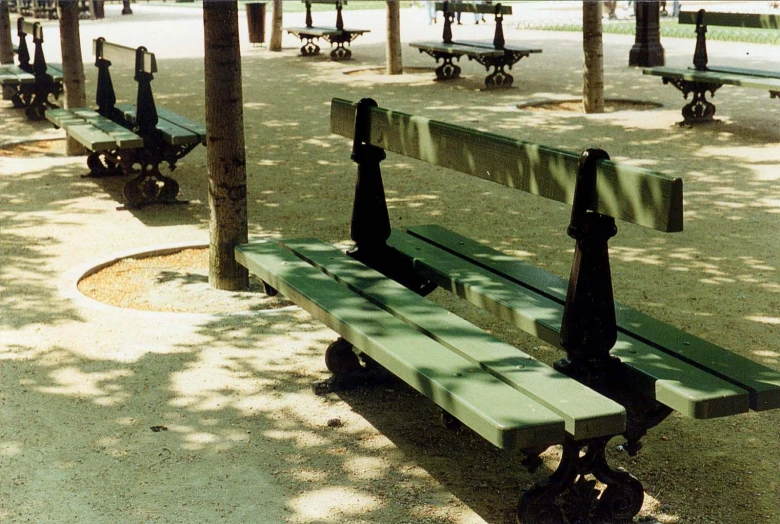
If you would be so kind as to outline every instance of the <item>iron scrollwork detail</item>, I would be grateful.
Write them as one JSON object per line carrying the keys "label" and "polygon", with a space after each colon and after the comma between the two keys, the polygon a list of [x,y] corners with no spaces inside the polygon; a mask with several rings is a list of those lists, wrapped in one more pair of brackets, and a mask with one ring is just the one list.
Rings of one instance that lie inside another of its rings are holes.
{"label": "iron scrollwork detail", "polygon": [[713,98],[714,94],[723,84],[706,83],[681,79],[676,79],[664,77],[663,80],[664,84],[671,84],[683,93],[685,99],[687,100],[689,94],[693,94],[691,101],[682,108],[683,121],[679,125],[690,125],[715,121],[714,116],[717,107],[705,98],[708,91]]}

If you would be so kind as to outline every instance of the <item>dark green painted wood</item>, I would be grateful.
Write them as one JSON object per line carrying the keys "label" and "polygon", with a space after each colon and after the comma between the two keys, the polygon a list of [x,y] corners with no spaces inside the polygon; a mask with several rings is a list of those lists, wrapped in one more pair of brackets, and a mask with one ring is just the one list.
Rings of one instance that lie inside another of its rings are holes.
{"label": "dark green painted wood", "polygon": [[[458,12],[465,13],[471,13],[492,14],[496,13],[496,5],[501,2],[495,2],[491,4],[462,3],[458,2],[450,1],[448,5],[448,13],[454,13]],[[504,15],[512,15],[512,6],[501,3],[500,13]],[[444,12],[444,2],[436,2],[435,7],[437,11]]]}
{"label": "dark green painted wood", "polygon": [[315,240],[296,240],[278,241],[301,258],[374,303],[468,360],[556,413],[566,421],[567,432],[576,440],[621,434],[625,429],[625,411],[623,407],[551,368],[518,349],[495,338],[479,328],[349,257],[334,247]]}
{"label": "dark green painted wood", "polygon": [[506,448],[544,446],[562,442],[565,434],[564,422],[559,416],[392,315],[356,294],[272,241],[237,246],[235,252],[236,260],[326,325],[348,340],[408,384],[429,398],[496,446]]}
{"label": "dark green painted wood", "polygon": [[770,90],[780,90],[780,78],[769,78],[757,76],[748,76],[711,70],[705,71],[698,71],[694,69],[666,67],[652,67],[643,69],[643,74],[658,76],[671,79],[692,81],[710,84],[725,85],[729,85]]}
{"label": "dark green painted wood", "polygon": [[[780,373],[714,344],[701,339],[621,304],[616,302],[616,313],[619,330],[690,364],[705,370],[750,392],[750,408],[757,411],[780,408]],[[427,225],[410,228],[412,234],[460,256],[512,281],[530,288],[562,304],[565,302],[568,281],[458,234],[436,225]]]}
{"label": "dark green painted wood", "polygon": [[[165,141],[172,145],[186,145],[201,142],[203,138],[198,134],[177,125],[167,120],[159,115],[159,107],[158,109],[158,122],[156,127],[161,133]],[[122,112],[124,116],[130,124],[135,124],[136,120],[136,106],[132,104],[116,104],[115,108]]]}
{"label": "dark green painted wood", "polygon": [[206,126],[202,123],[191,120],[163,107],[157,107],[156,109],[159,117],[164,119],[195,134],[199,135],[205,139],[206,133]]}
{"label": "dark green painted wood", "polygon": [[780,79],[780,72],[768,71],[753,69],[733,67],[729,66],[714,66],[708,64],[707,68],[709,71],[734,74],[770,78],[775,78]]}
{"label": "dark green painted wood", "polygon": [[116,142],[118,149],[133,149],[143,147],[143,139],[138,135],[118,124],[104,117],[95,111],[89,108],[75,108],[70,111],[76,116],[82,118],[86,122],[95,126],[95,127],[111,136]]}
{"label": "dark green painted wood", "polygon": [[[372,108],[370,112],[370,143],[391,152],[418,159],[567,204],[572,204],[579,155],[520,140],[381,108]],[[682,231],[682,180],[641,168],[604,161],[597,167],[597,191],[589,207],[603,214],[662,231]],[[356,103],[336,98],[331,101],[331,132],[352,139],[354,133]]]}
{"label": "dark green painted wood", "polygon": [[63,128],[70,135],[91,151],[101,151],[113,149],[135,149],[143,146],[143,139],[139,136],[106,118],[89,108],[76,108],[72,109],[48,109],[45,114],[46,118],[57,126]]}
{"label": "dark green painted wood", "polygon": [[302,36],[321,37],[329,35],[336,35],[342,32],[335,27],[289,27],[284,29],[285,31],[296,36]]}
{"label": "dark green painted wood", "polygon": [[[738,13],[716,12],[705,11],[703,20],[705,25],[737,27],[754,28],[776,29],[780,28],[780,15],[752,13]],[[678,16],[678,22],[681,24],[696,24],[697,11],[681,11]]]}
{"label": "dark green painted wood", "polygon": [[499,49],[495,49],[492,45],[489,47],[477,47],[453,42],[449,43],[437,41],[423,41],[419,42],[410,42],[409,46],[425,51],[442,52],[458,56],[472,56],[479,57],[502,56],[505,52]]}
{"label": "dark green painted wood", "polygon": [[[542,53],[542,48],[530,48],[526,46],[514,44],[507,41],[501,49],[505,51],[508,51],[524,53]],[[481,41],[459,40],[452,43],[469,46],[486,48],[495,49],[492,41]]]}
{"label": "dark green painted wood", "polygon": [[[548,296],[538,293],[532,283],[526,287],[418,238],[403,234],[395,230],[387,243],[415,260],[415,267],[438,284],[507,321],[555,346],[560,348],[560,329],[563,311],[562,301],[549,297],[550,279],[537,277]],[[695,418],[712,418],[746,412],[749,408],[749,395],[747,391],[668,354],[621,330],[612,354],[618,357],[634,372],[637,386],[646,394],[682,413]],[[449,235],[442,229],[443,234],[455,242],[457,249],[467,251],[460,243],[464,237]],[[415,233],[419,233],[419,228],[411,228]],[[501,258],[506,259],[507,255],[501,254]]]}

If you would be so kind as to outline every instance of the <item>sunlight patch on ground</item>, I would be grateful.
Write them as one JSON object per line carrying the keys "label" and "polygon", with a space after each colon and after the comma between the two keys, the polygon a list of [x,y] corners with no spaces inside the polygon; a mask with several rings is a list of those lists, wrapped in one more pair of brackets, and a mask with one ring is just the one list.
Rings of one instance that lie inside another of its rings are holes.
{"label": "sunlight patch on ground", "polygon": [[298,518],[308,521],[319,519],[333,520],[333,517],[355,515],[379,509],[382,504],[378,498],[351,488],[341,487],[329,487],[302,494],[292,499],[288,504],[297,514]]}

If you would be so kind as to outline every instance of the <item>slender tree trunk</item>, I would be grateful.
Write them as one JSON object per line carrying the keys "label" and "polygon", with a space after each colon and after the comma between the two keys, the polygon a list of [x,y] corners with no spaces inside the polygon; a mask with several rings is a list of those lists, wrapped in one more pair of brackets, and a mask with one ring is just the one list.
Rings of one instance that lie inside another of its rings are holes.
{"label": "slender tree trunk", "polygon": [[386,67],[386,73],[389,75],[403,74],[402,51],[400,33],[400,4],[399,0],[387,0],[387,31],[386,58],[387,62]]}
{"label": "slender tree trunk", "polygon": [[584,53],[583,72],[583,108],[586,113],[604,113],[604,106],[603,50],[602,29],[602,9],[601,2],[594,0],[583,0],[583,49]]}
{"label": "slender tree trunk", "polygon": [[269,43],[269,51],[282,51],[282,38],[283,16],[282,0],[273,0],[272,24],[271,29],[271,33]]}
{"label": "slender tree trunk", "polygon": [[5,0],[0,0],[0,64],[11,64],[14,62],[13,55],[13,40],[7,1]]}
{"label": "slender tree trunk", "polygon": [[[64,97],[64,108],[86,107],[85,78],[81,50],[79,20],[79,0],[66,0],[59,2],[58,15],[59,19],[61,52],[62,58]],[[66,140],[66,155],[80,155],[84,153],[84,148],[72,137],[68,136]]]}
{"label": "slender tree trunk", "polygon": [[96,20],[97,19],[95,7],[95,1],[93,0],[88,0],[87,3],[88,11],[90,15],[90,19],[92,20]]}
{"label": "slender tree trunk", "polygon": [[234,260],[234,246],[248,242],[246,182],[246,162],[244,144],[243,106],[237,0],[203,0],[203,11],[205,51],[205,93],[210,220],[210,249],[209,282],[214,288],[228,290],[240,290],[248,287],[248,274],[246,269]]}

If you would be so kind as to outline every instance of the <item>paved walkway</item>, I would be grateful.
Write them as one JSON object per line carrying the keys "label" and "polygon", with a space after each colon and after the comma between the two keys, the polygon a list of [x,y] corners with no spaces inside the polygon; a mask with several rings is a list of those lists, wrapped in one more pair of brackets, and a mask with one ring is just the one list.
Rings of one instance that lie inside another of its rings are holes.
{"label": "paved walkway", "polygon": [[[0,430],[0,522],[499,522],[512,512],[518,489],[535,480],[529,473],[498,474],[512,492],[490,492],[489,482],[456,484],[445,475],[433,475],[435,458],[420,434],[397,435],[393,442],[381,438],[381,413],[335,401],[324,402],[308,394],[308,382],[324,374],[320,351],[333,335],[304,315],[293,313],[227,317],[144,313],[105,307],[81,299],[74,291],[75,281],[88,268],[113,256],[176,244],[204,244],[209,241],[205,151],[201,147],[183,160],[175,175],[192,205],[119,211],[122,180],[83,180],[84,159],[53,154],[0,158],[0,355],[2,386]],[[709,129],[675,129],[683,101],[679,92],[626,66],[633,37],[605,34],[606,97],[640,99],[663,104],[659,110],[591,115],[519,112],[515,105],[533,100],[574,98],[581,92],[581,35],[520,30],[507,23],[507,38],[540,44],[544,54],[523,60],[514,67],[515,89],[482,93],[483,68],[463,60],[464,78],[450,84],[433,83],[432,59],[404,46],[404,65],[419,69],[397,78],[376,73],[384,64],[384,12],[345,11],[346,24],[372,29],[353,44],[354,61],[347,63],[300,59],[297,41],[286,35],[282,54],[249,44],[241,14],[251,235],[309,235],[344,242],[354,175],[347,142],[328,134],[327,105],[331,97],[375,96],[382,105],[575,151],[594,145],[605,147],[616,158],[686,177],[686,233],[662,240],[628,227],[614,255],[621,283],[631,282],[639,273],[662,288],[659,297],[628,296],[627,303],[652,303],[668,321],[691,325],[697,333],[746,352],[745,340],[768,349],[776,338],[777,311],[765,313],[763,322],[750,308],[751,295],[779,291],[776,226],[766,225],[779,213],[780,104],[760,91],[723,89],[715,99],[724,123]],[[94,96],[95,68],[91,66],[91,40],[99,36],[156,52],[160,66],[153,85],[158,103],[196,119],[203,119],[202,25],[198,8],[139,4],[131,17],[121,17],[118,4],[106,5],[106,20],[81,22],[81,34],[89,97]],[[446,221],[463,225],[464,213],[480,212],[495,218],[495,228],[479,234],[510,250],[522,235],[517,225],[527,214],[532,244],[551,270],[565,274],[569,247],[549,248],[553,238],[566,247],[562,210],[543,202],[527,202],[494,187],[481,188],[471,211],[440,209],[443,194],[420,179],[442,177],[441,171],[395,158],[386,161],[394,220],[426,220],[428,206]],[[654,516],[685,515],[687,501],[702,493],[663,483],[677,464],[637,464],[655,472],[656,499],[649,496],[645,512]],[[751,67],[777,68],[777,47],[713,42],[709,56]],[[63,136],[45,123],[28,123],[4,101],[0,108],[0,143]],[[670,312],[666,302],[682,290],[698,291],[708,277],[715,283],[698,300],[729,300],[734,313],[714,320],[693,306]],[[439,38],[441,26],[428,26],[422,9],[404,9],[402,39]],[[746,523],[780,519],[777,497],[758,497],[745,512]],[[693,40],[664,40],[668,65],[687,65],[692,58]],[[571,3],[538,2],[529,7],[528,16],[577,16]],[[719,275],[719,247],[738,253],[745,273]],[[714,522],[721,508],[739,503],[738,492],[715,495],[706,515]],[[740,465],[756,472],[777,466],[761,457],[777,457],[758,449]],[[493,26],[468,24],[454,28],[460,38],[488,38]],[[129,73],[116,71],[115,81],[120,99],[131,100],[135,89]],[[58,62],[56,22],[45,25],[47,59]],[[394,485],[387,494],[377,493],[372,475],[389,475]],[[352,424],[339,433],[326,426],[327,417],[337,416]],[[750,355],[778,367],[777,352]],[[306,467],[326,454],[332,462],[319,468]],[[284,23],[299,24],[304,14],[290,13]],[[284,442],[295,453],[282,455],[274,442]],[[696,434],[682,422],[675,421],[674,431]],[[705,451],[694,449],[692,459],[713,459]],[[328,505],[331,495],[345,498],[342,505]],[[147,431],[158,424],[170,429],[160,434]],[[480,463],[462,476],[480,475]],[[365,438],[357,450],[354,436]],[[752,334],[757,323],[766,330]]]}

